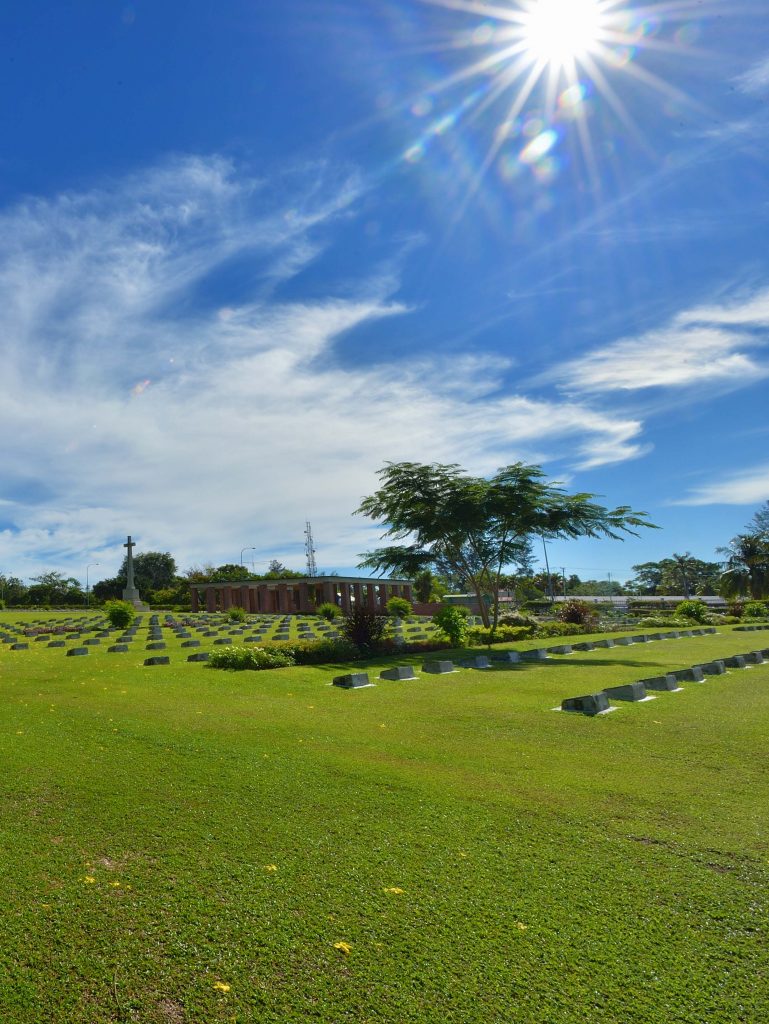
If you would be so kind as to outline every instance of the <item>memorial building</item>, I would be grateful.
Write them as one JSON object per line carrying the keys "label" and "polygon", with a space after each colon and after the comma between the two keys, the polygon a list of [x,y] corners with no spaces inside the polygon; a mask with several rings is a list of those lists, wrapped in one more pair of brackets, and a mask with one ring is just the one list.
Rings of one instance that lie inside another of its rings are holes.
{"label": "memorial building", "polygon": [[196,583],[191,586],[191,611],[225,611],[232,607],[241,607],[250,613],[313,614],[321,603],[337,604],[345,614],[355,606],[365,606],[374,611],[385,613],[387,600],[397,595],[413,603],[412,581],[399,579],[373,579],[339,576],[317,576],[302,578]]}

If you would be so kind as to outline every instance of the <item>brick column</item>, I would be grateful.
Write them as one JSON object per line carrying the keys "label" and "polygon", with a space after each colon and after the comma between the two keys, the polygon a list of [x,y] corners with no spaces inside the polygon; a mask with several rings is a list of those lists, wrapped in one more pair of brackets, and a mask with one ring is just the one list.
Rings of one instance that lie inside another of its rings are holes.
{"label": "brick column", "polygon": [[206,611],[212,613],[216,611],[217,600],[216,595],[216,587],[212,586],[208,586],[205,591]]}
{"label": "brick column", "polygon": [[199,612],[199,594],[197,588],[194,586],[191,590],[190,598],[191,602],[191,608],[192,612]]}
{"label": "brick column", "polygon": [[323,602],[326,602],[336,604],[336,586],[330,582],[324,581],[322,585]]}
{"label": "brick column", "polygon": [[249,602],[249,596],[250,588],[245,584],[240,587],[239,599],[239,603],[247,612],[250,611]]}
{"label": "brick column", "polygon": [[277,596],[278,612],[286,613],[290,611],[288,604],[288,584],[278,584],[277,589]]}
{"label": "brick column", "polygon": [[402,595],[409,603],[413,603],[414,597],[413,599],[412,584],[405,584],[402,588]]}
{"label": "brick column", "polygon": [[260,584],[257,588],[257,598],[260,612],[265,612],[272,609],[269,608],[269,587],[265,584]]}
{"label": "brick column", "polygon": [[369,583],[367,586],[367,606],[373,611],[378,611],[377,587],[373,584]]}
{"label": "brick column", "polygon": [[230,586],[225,586],[221,588],[222,610],[227,611],[232,605],[233,588]]}
{"label": "brick column", "polygon": [[361,583],[352,583],[352,589],[355,600],[355,604],[357,608],[362,607],[364,603],[363,598],[363,589]]}
{"label": "brick column", "polygon": [[340,599],[342,612],[348,615],[351,609],[350,590],[350,585],[344,582],[340,584]]}
{"label": "brick column", "polygon": [[299,595],[299,611],[305,614],[314,612],[314,608],[311,601],[309,586],[305,581],[299,583],[298,587]]}
{"label": "brick column", "polygon": [[380,601],[381,611],[386,612],[386,605],[388,598],[387,594],[388,588],[386,584],[381,584],[378,588],[379,595]]}

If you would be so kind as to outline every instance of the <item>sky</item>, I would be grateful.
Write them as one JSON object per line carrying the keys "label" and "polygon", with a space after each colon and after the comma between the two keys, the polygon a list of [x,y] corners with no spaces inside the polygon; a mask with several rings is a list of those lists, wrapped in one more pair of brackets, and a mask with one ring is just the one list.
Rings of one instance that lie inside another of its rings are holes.
{"label": "sky", "polygon": [[660,529],[623,541],[548,542],[550,565],[585,578],[628,578],[633,564],[687,551],[709,561],[769,497],[769,144],[769,13],[763,0],[678,0],[640,5],[609,0],[340,0],[112,2],[108,0],[29,0],[0,7],[0,573],[28,578],[52,569],[90,582],[116,574],[128,532],[142,550],[171,551],[180,567],[243,561],[260,571],[272,557],[303,570],[305,522],[311,520],[320,572],[355,572],[359,553],[379,545],[380,530],[353,513],[386,461],[453,462],[480,476],[517,461],[536,463],[569,490],[595,493],[603,504],[643,510]]}

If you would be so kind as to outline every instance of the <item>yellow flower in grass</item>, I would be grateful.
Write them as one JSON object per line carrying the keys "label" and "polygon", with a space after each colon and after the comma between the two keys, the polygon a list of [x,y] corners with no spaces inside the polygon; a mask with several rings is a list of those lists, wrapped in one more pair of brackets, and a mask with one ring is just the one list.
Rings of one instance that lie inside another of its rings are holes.
{"label": "yellow flower in grass", "polygon": [[520,922],[517,922],[516,926],[520,931],[524,931],[528,929],[528,925],[524,924],[525,923],[518,921]]}
{"label": "yellow flower in grass", "polygon": [[213,986],[216,990],[227,993],[226,992],[230,992],[231,986],[228,984],[220,981],[216,981]]}
{"label": "yellow flower in grass", "polygon": [[120,882],[116,880],[114,881],[109,882],[109,885],[116,888],[121,886],[121,882]]}
{"label": "yellow flower in grass", "polygon": [[96,878],[93,876],[88,875],[83,878],[84,882],[88,884],[93,884],[96,882]]}
{"label": "yellow flower in grass", "polygon": [[278,866],[274,864],[269,864],[264,866],[264,870],[270,873],[274,873],[278,871]]}
{"label": "yellow flower in grass", "polygon": [[350,954],[352,949],[351,945],[344,941],[339,941],[334,944],[334,948],[339,950],[346,955]]}
{"label": "yellow flower in grass", "polygon": [[397,887],[388,887],[383,889],[383,892],[387,894],[404,894],[404,889]]}

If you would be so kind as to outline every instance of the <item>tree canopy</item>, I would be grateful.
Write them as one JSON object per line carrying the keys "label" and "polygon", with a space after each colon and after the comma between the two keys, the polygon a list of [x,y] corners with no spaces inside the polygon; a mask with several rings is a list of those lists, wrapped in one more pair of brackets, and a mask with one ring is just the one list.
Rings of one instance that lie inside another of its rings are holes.
{"label": "tree canopy", "polygon": [[516,463],[502,468],[489,479],[468,475],[456,464],[387,463],[378,473],[382,485],[374,494],[363,499],[356,513],[369,517],[385,527],[384,537],[403,542],[361,554],[359,567],[380,572],[391,572],[412,577],[427,568],[442,566],[467,582],[476,595],[485,626],[490,626],[490,617],[482,597],[491,596],[496,624],[501,574],[507,567],[526,563],[530,556],[530,539],[534,534],[548,538],[607,537],[618,539],[640,527],[651,527],[644,512],[634,512],[626,505],[611,510],[593,502],[594,495],[586,493],[569,494],[559,487],[546,481],[544,472],[538,466]]}

